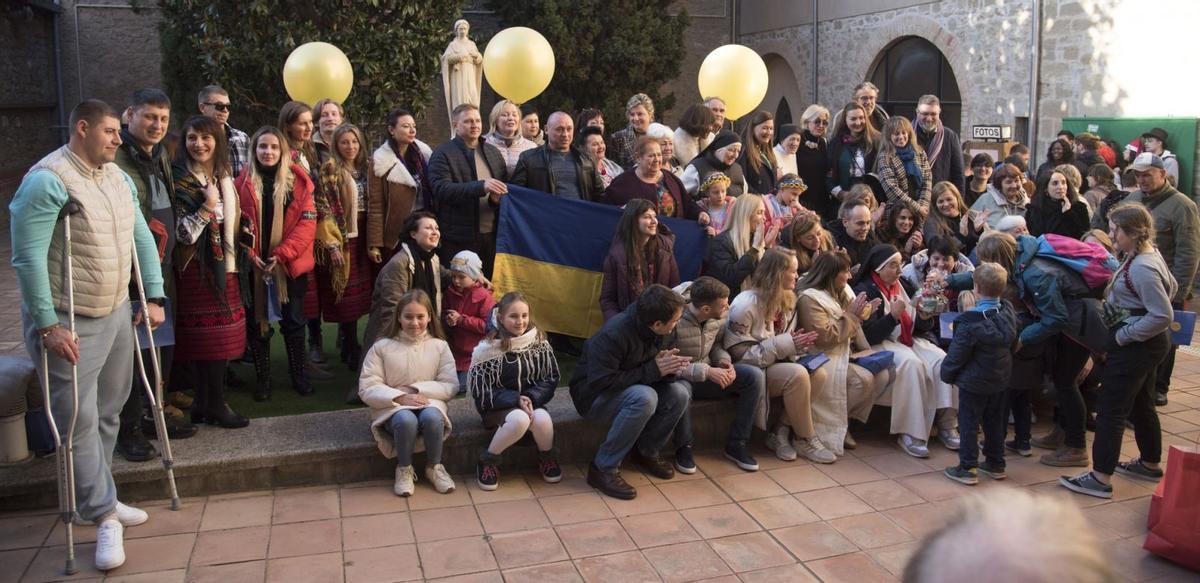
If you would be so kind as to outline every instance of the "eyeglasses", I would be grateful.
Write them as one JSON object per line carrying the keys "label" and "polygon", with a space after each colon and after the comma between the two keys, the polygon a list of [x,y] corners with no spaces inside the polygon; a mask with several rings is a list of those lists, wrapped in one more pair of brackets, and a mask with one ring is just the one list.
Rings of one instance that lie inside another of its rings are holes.
{"label": "eyeglasses", "polygon": [[231,107],[231,103],[211,102],[204,102],[203,104],[214,108],[215,110],[224,112],[229,111]]}
{"label": "eyeglasses", "polygon": [[813,120],[809,123],[812,123],[814,125],[827,126],[831,122],[827,119],[815,119],[817,120]]}

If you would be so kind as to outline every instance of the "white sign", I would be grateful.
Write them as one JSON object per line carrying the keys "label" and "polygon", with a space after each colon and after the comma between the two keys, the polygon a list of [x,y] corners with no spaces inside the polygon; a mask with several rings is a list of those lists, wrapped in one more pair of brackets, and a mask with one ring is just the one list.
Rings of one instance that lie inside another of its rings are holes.
{"label": "white sign", "polygon": [[1011,138],[1011,127],[1006,125],[976,125],[972,127],[972,139],[979,140],[1006,140]]}

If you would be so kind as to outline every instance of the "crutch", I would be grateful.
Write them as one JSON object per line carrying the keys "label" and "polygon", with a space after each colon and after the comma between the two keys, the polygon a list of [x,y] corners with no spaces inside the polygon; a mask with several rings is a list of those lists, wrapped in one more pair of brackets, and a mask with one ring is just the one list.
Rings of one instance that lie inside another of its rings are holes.
{"label": "crutch", "polygon": [[165,421],[165,414],[162,406],[163,392],[161,366],[153,335],[153,329],[148,317],[148,306],[136,246],[134,245],[132,261],[134,278],[142,307],[142,321],[146,328],[150,358],[155,376],[155,383],[151,384],[148,378],[142,355],[142,348],[136,325],[134,326],[135,360],[149,400],[158,438],[162,447],[162,463],[167,476],[171,499],[170,510],[177,511],[182,507],[178,493],[173,468],[173,457]]}
{"label": "crutch", "polygon": [[[56,472],[60,517],[65,526],[67,549],[65,573],[71,575],[76,574],[73,526],[76,513],[75,478],[73,464],[73,438],[76,425],[79,399],[77,365],[73,363],[71,367],[71,393],[72,405],[65,442],[61,437],[52,412],[47,349],[43,339],[41,354],[42,367],[41,386],[46,418],[49,424],[56,448]],[[64,248],[68,306],[68,331],[75,340],[75,308],[73,288],[72,239],[70,223],[70,216],[79,212],[79,205],[74,201],[68,201],[60,213],[64,226]]]}

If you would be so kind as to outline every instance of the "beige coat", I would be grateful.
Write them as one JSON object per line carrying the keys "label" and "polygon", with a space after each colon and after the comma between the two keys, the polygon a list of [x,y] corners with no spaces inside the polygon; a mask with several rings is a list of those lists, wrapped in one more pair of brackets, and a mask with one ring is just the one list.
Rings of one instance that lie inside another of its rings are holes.
{"label": "beige coat", "polygon": [[[383,267],[378,274],[373,290],[371,308],[364,334],[364,345],[372,345],[397,317],[396,308],[401,297],[410,290],[415,270],[415,263],[411,252],[406,244],[401,244],[397,252]],[[442,279],[449,277],[449,272],[441,267],[439,258],[435,253],[431,260],[436,289],[442,290]],[[439,294],[434,305],[436,314],[441,314],[442,294]]]}
{"label": "beige coat", "polygon": [[[414,340],[402,332],[397,338],[383,338],[374,343],[364,358],[358,391],[359,398],[368,405],[372,431],[381,452],[388,458],[396,458],[393,437],[382,427],[398,411],[418,408],[398,405],[393,399],[404,394],[421,394],[429,400],[429,406],[440,411],[445,422],[444,439],[450,435],[452,426],[447,410],[446,402],[457,394],[458,384],[454,359],[448,344],[443,340],[426,335]],[[416,444],[414,451],[423,451],[423,441]]]}
{"label": "beige coat", "polygon": [[[396,155],[389,144],[385,141],[372,155],[367,179],[367,245],[372,248],[377,247],[390,250],[395,248],[404,235],[401,231],[404,222],[418,205],[418,190],[416,180]],[[410,147],[416,147],[427,163],[432,151],[429,146],[417,139]]]}

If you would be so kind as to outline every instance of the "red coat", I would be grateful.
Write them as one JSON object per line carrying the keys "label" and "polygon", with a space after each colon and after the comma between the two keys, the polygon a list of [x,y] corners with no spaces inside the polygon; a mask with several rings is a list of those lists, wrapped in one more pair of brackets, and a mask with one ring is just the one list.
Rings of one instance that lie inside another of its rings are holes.
{"label": "red coat", "polygon": [[445,314],[449,309],[458,312],[462,317],[456,326],[445,326],[448,341],[456,363],[456,370],[465,371],[470,367],[471,357],[476,345],[485,337],[488,319],[495,303],[492,292],[479,285],[461,291],[451,284],[446,288],[442,304],[443,323],[445,319]]}
{"label": "red coat", "polygon": [[[312,271],[315,265],[313,249],[316,230],[316,213],[313,196],[314,186],[309,174],[294,162],[290,167],[294,178],[294,183],[291,202],[285,207],[282,238],[271,254],[285,270],[289,278],[296,279]],[[239,198],[241,210],[247,218],[243,225],[254,235],[255,244],[247,248],[251,257],[259,256],[260,240],[263,232],[258,214],[259,193],[255,192],[250,176],[251,169],[248,164],[235,183]]]}

